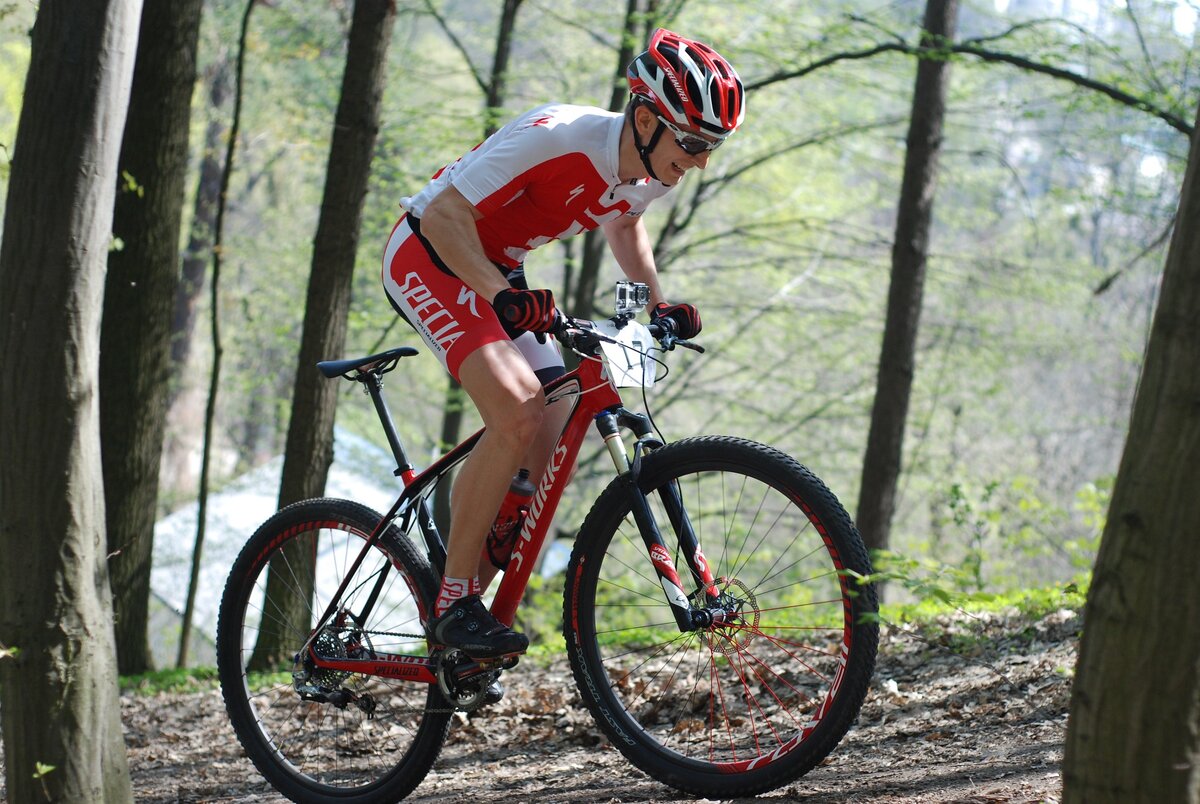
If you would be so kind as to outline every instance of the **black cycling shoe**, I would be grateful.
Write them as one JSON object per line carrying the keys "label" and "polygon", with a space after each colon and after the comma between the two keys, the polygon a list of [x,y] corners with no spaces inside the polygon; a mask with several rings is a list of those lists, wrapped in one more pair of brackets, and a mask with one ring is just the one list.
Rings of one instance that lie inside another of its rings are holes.
{"label": "black cycling shoe", "polygon": [[426,630],[432,642],[439,645],[460,650],[472,659],[487,659],[523,653],[529,646],[527,637],[500,623],[486,608],[478,595],[470,595],[454,602],[441,617],[433,618],[428,622]]}

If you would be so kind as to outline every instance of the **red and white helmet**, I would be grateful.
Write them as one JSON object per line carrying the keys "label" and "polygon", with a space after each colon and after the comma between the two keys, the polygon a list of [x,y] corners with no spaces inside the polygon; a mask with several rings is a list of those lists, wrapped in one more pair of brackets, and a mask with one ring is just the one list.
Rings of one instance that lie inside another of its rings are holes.
{"label": "red and white helmet", "polygon": [[709,46],[683,37],[660,27],[654,34],[647,50],[630,63],[627,74],[631,93],[649,101],[662,117],[679,127],[722,138],[736,130],[743,120],[745,112],[744,91],[740,78],[732,66]]}

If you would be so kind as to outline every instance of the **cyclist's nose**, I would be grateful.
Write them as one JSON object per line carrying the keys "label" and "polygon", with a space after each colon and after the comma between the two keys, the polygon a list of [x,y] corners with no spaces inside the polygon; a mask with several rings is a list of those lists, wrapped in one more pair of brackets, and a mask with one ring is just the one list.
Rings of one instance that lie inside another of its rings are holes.
{"label": "cyclist's nose", "polygon": [[695,166],[702,170],[706,168],[711,152],[712,151],[705,150],[698,154],[690,155],[691,160]]}

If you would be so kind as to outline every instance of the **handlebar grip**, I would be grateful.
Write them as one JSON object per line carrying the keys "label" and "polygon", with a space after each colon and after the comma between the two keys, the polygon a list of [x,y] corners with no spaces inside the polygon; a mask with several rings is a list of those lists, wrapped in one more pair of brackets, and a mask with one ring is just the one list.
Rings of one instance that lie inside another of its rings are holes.
{"label": "handlebar grip", "polygon": [[653,337],[660,340],[667,338],[674,339],[677,328],[677,323],[672,319],[663,317],[652,320],[647,327]]}

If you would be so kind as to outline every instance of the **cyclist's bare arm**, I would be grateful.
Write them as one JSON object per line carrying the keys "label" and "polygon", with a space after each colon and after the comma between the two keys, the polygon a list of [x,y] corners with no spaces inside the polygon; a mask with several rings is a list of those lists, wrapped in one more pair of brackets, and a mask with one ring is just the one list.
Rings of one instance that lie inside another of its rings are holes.
{"label": "cyclist's bare arm", "polygon": [[658,281],[657,269],[654,261],[652,244],[640,216],[630,216],[624,215],[602,225],[609,247],[622,270],[630,280],[646,284],[649,289],[649,305],[651,309],[660,302],[666,302]]}
{"label": "cyclist's bare arm", "polygon": [[487,302],[491,302],[499,292],[510,286],[486,256],[476,228],[476,221],[483,216],[452,184],[440,192],[427,206],[421,218],[421,232],[433,246],[439,256],[459,278]]}

